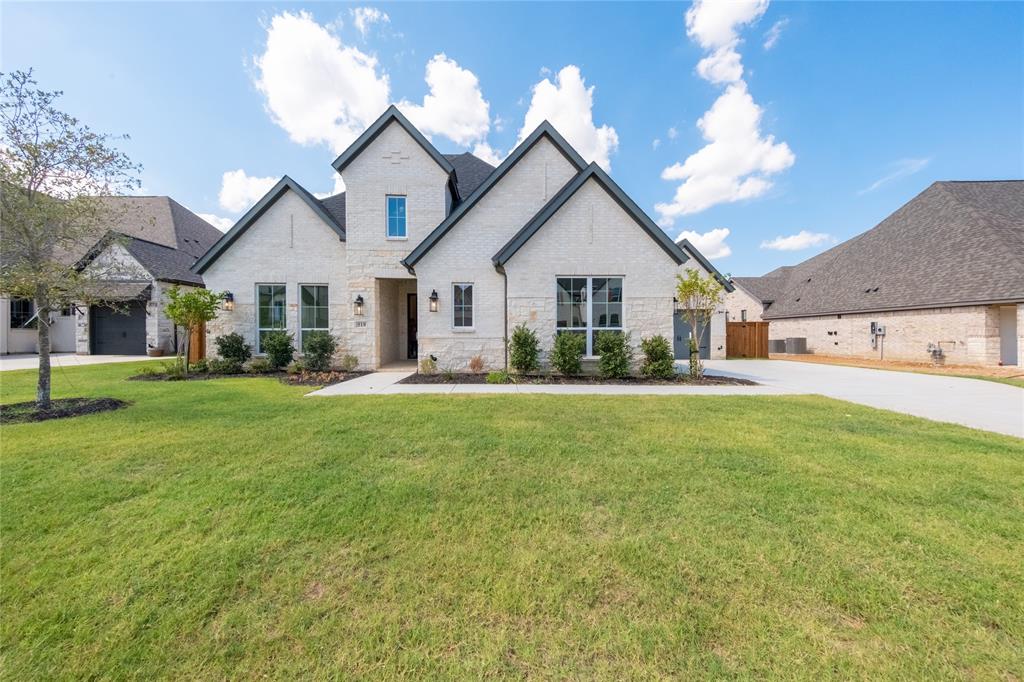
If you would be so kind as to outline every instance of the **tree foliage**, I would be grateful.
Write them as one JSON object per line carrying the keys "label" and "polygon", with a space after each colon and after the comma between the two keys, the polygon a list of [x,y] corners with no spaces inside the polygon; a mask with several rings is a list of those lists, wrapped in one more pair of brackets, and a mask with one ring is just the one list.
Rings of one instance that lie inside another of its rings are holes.
{"label": "tree foliage", "polygon": [[138,188],[140,167],[112,145],[120,138],[95,132],[74,117],[57,109],[55,103],[62,93],[38,89],[30,71],[0,74],[0,233],[0,294],[34,301],[38,324],[39,372],[36,401],[38,409],[47,409],[50,402],[50,334],[51,314],[70,305],[88,305],[105,301],[110,280],[126,278],[125,265],[114,262],[95,262],[84,266],[106,235],[108,244],[117,237],[108,236],[108,227],[116,221],[115,210],[104,197],[132,192]]}
{"label": "tree foliage", "polygon": [[183,290],[177,286],[173,286],[167,292],[167,302],[164,308],[165,315],[177,326],[184,330],[184,343],[180,344],[178,350],[179,358],[186,374],[188,370],[188,352],[193,332],[215,318],[223,295],[206,289],[193,289]]}
{"label": "tree foliage", "polygon": [[676,298],[690,325],[692,334],[690,341],[690,373],[695,378],[700,378],[703,374],[703,364],[699,358],[698,339],[702,338],[704,331],[710,323],[716,310],[724,301],[724,287],[713,275],[705,276],[693,269],[688,269],[686,275],[677,274]]}
{"label": "tree foliage", "polygon": [[509,362],[512,368],[520,373],[529,373],[537,370],[539,366],[539,341],[537,335],[524,324],[519,324],[513,329],[509,346]]}

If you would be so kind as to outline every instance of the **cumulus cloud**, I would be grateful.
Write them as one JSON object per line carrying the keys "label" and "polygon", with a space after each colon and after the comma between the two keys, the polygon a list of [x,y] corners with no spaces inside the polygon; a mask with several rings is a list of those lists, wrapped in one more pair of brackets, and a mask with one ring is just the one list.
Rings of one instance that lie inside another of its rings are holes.
{"label": "cumulus cloud", "polygon": [[862,195],[876,190],[887,183],[912,175],[924,169],[930,162],[931,158],[908,158],[898,160],[890,164],[890,169],[888,173],[877,180],[867,187],[859,191],[857,195]]}
{"label": "cumulus cloud", "polygon": [[610,156],[618,148],[618,136],[614,128],[608,125],[596,126],[593,119],[593,102],[594,86],[587,87],[579,68],[574,65],[567,65],[555,75],[555,81],[545,78],[533,86],[531,102],[518,137],[520,142],[545,120],[549,121],[586,160],[597,163],[606,170],[610,170]]}
{"label": "cumulus cloud", "polygon": [[440,134],[461,146],[483,141],[490,129],[489,104],[483,97],[478,79],[472,71],[463,68],[455,61],[442,53],[434,56],[427,64],[425,78],[429,91],[421,105],[402,100],[398,106],[421,132],[427,135]]}
{"label": "cumulus cloud", "polygon": [[764,194],[773,185],[767,176],[784,170],[794,164],[795,158],[787,143],[775,141],[774,136],[761,134],[760,125],[763,112],[747,91],[745,82],[730,85],[698,122],[698,127],[708,144],[687,158],[685,162],[673,164],[662,172],[662,179],[682,181],[672,202],[656,204],[656,210],[669,223],[680,215],[696,213],[718,204],[752,198]]}
{"label": "cumulus cloud", "polygon": [[238,213],[248,208],[259,200],[278,182],[279,178],[271,177],[258,177],[248,176],[242,168],[237,170],[225,172],[222,177],[222,185],[219,194],[219,202],[221,207],[233,213]]}
{"label": "cumulus cloud", "polygon": [[226,232],[233,226],[235,222],[233,219],[221,217],[214,214],[204,213],[195,213],[201,218],[222,232]]}
{"label": "cumulus cloud", "polygon": [[697,0],[686,13],[687,35],[710,53],[697,64],[697,74],[713,83],[734,83],[742,78],[743,68],[737,47],[740,41],[738,29],[759,19],[768,7],[768,0],[737,0],[726,2],[715,0]]}
{"label": "cumulus cloud", "polygon": [[472,154],[481,159],[494,166],[499,165],[507,155],[501,153],[497,150],[495,150],[486,142],[478,142],[472,150]]}
{"label": "cumulus cloud", "polygon": [[782,18],[774,23],[764,36],[763,47],[766,50],[770,50],[774,48],[781,36],[783,30],[789,23],[789,18]]}
{"label": "cumulus cloud", "polygon": [[743,73],[743,68],[740,54],[731,46],[725,46],[715,50],[712,54],[700,60],[697,66],[697,73],[704,79],[716,84],[731,83],[741,80]]}
{"label": "cumulus cloud", "polygon": [[287,132],[292,140],[303,145],[325,144],[338,154],[387,108],[389,101],[389,81],[387,75],[380,71],[376,59],[354,47],[344,45],[338,37],[316,22],[307,11],[295,13],[284,12],[273,17],[268,28],[265,52],[255,58],[255,85],[266,98],[266,108],[274,122]]}
{"label": "cumulus cloud", "polygon": [[763,249],[767,249],[783,251],[794,251],[803,250],[812,247],[834,242],[835,238],[826,233],[813,233],[802,229],[801,231],[795,234],[787,236],[779,236],[772,240],[763,241],[760,246]]}
{"label": "cumulus cloud", "polygon": [[708,259],[717,259],[726,257],[732,254],[731,247],[724,242],[730,233],[729,228],[716,228],[701,234],[695,231],[682,231],[676,238],[677,243],[686,240]]}
{"label": "cumulus cloud", "polygon": [[380,23],[389,23],[390,19],[389,15],[378,8],[368,7],[357,7],[350,10],[354,25],[364,39],[366,38],[373,24]]}

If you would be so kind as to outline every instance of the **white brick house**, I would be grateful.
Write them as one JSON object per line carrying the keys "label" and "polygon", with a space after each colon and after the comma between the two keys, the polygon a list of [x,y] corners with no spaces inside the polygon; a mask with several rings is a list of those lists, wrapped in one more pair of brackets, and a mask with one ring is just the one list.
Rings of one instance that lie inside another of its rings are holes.
{"label": "white brick house", "polygon": [[[677,272],[691,268],[722,277],[688,242],[673,243],[595,164],[588,165],[548,123],[542,124],[495,169],[469,154],[442,155],[392,106],[332,164],[345,181],[346,192],[320,201],[286,176],[192,267],[211,289],[228,293],[231,303],[207,329],[212,337],[232,331],[242,333],[259,353],[261,332],[282,328],[293,334],[300,349],[304,333],[325,328],[337,337],[343,352],[357,357],[362,368],[372,369],[434,356],[439,367],[462,371],[479,355],[488,369],[506,367],[506,339],[514,326],[524,322],[537,333],[546,354],[557,332],[574,331],[591,339],[600,328],[630,332],[633,343],[658,333],[670,339],[681,334],[672,300]],[[707,356],[724,357],[724,311],[713,325]]]}

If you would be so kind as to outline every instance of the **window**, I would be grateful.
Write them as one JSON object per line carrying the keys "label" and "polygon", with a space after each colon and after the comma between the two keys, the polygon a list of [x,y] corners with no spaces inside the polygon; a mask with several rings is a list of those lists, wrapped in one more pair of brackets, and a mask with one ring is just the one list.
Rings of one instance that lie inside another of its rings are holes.
{"label": "window", "polygon": [[741,313],[741,319],[742,323],[747,321],[747,310],[742,308]]}
{"label": "window", "polygon": [[601,331],[622,331],[623,307],[623,279],[619,277],[562,277],[556,279],[556,333],[579,333],[586,337],[586,355],[592,356],[597,333]]}
{"label": "window", "polygon": [[406,196],[386,196],[387,204],[387,237],[390,239],[403,239],[407,237],[406,224]]}
{"label": "window", "polygon": [[301,345],[302,351],[305,352],[307,336],[309,332],[320,330],[328,331],[328,287],[324,285],[301,285],[300,290],[300,323]]}
{"label": "window", "polygon": [[257,341],[257,353],[261,353],[263,339],[268,332],[275,330],[282,330],[286,328],[286,287],[282,284],[272,284],[268,285],[257,285],[257,326],[258,330]]}
{"label": "window", "polygon": [[453,285],[453,326],[457,328],[473,328],[473,283],[457,283]]}
{"label": "window", "polygon": [[34,328],[35,324],[34,318],[34,304],[32,300],[28,299],[10,299],[10,329],[19,329]]}

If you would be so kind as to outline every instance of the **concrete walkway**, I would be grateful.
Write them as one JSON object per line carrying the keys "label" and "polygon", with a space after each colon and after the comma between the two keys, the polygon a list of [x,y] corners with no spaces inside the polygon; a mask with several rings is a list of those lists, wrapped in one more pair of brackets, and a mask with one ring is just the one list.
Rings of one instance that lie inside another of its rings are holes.
{"label": "concrete walkway", "polygon": [[905,372],[776,360],[708,361],[707,368],[714,373],[754,380],[763,385],[792,393],[813,393],[874,407],[1024,438],[1024,389],[991,381]]}
{"label": "concrete walkway", "polygon": [[[147,356],[105,355],[80,355],[73,353],[57,353],[51,355],[51,367],[72,367],[88,365],[113,363],[142,361],[154,359]],[[20,354],[0,355],[0,371],[5,371],[25,369],[38,369],[38,354],[32,354]],[[173,356],[167,356],[162,359],[173,359]]]}
{"label": "concrete walkway", "polygon": [[575,395],[769,395],[818,394],[869,406],[1024,438],[1024,389],[989,381],[881,370],[772,360],[707,361],[708,373],[744,378],[759,382],[759,386],[689,386],[575,385],[399,384],[412,371],[383,371],[311,392],[309,396],[424,394],[544,394]]}

